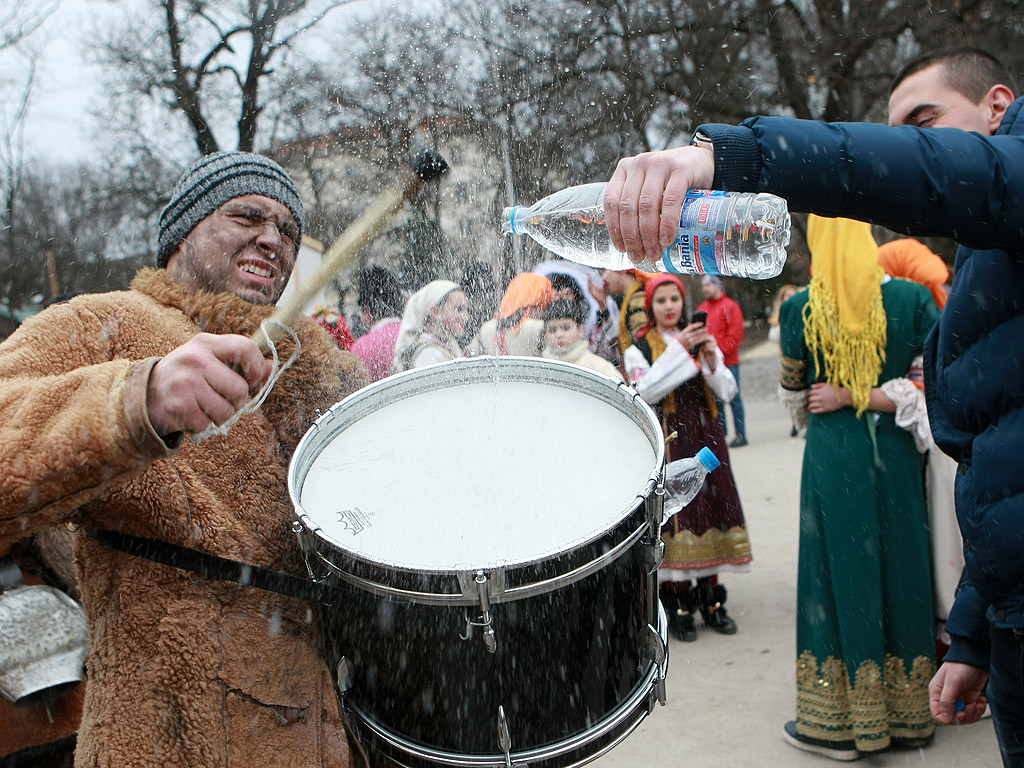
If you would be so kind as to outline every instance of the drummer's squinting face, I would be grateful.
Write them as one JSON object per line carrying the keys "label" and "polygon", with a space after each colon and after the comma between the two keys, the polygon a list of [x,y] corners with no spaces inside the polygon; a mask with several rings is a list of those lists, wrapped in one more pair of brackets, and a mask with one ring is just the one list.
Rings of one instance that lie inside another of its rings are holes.
{"label": "drummer's squinting face", "polygon": [[677,328],[682,315],[683,307],[683,297],[677,286],[672,284],[666,284],[657,288],[653,294],[651,307],[655,322],[658,328],[668,330]]}
{"label": "drummer's squinting face", "polygon": [[570,318],[553,318],[545,322],[545,342],[550,349],[567,350],[583,338],[584,327]]}
{"label": "drummer's squinting face", "polygon": [[197,224],[169,259],[167,269],[175,279],[195,289],[232,293],[254,304],[270,304],[277,301],[284,289],[294,267],[297,247],[298,226],[289,209],[280,202],[261,195],[245,195],[230,200]]}
{"label": "drummer's squinting face", "polygon": [[433,321],[434,331],[440,336],[446,339],[457,339],[463,335],[469,316],[469,307],[466,295],[463,291],[454,290],[448,294],[441,304],[431,310]]}

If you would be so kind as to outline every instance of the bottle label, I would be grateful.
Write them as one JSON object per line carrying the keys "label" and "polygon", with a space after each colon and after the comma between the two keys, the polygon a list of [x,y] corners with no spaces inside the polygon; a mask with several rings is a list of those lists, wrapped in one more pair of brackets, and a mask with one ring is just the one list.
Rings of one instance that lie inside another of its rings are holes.
{"label": "bottle label", "polygon": [[719,275],[724,274],[720,265],[725,261],[723,234],[716,231],[716,225],[720,219],[719,212],[729,193],[715,190],[704,190],[699,192],[691,191],[684,200],[676,242],[664,252],[662,260],[667,271],[678,274],[702,274]]}

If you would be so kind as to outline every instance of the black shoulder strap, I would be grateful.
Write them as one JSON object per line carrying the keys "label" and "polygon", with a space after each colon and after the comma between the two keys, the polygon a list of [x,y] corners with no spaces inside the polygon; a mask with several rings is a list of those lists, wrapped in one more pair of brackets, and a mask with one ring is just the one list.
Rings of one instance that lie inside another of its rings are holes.
{"label": "black shoulder strap", "polygon": [[193,572],[205,578],[228,581],[300,599],[324,603],[332,603],[331,590],[321,584],[293,575],[272,570],[154,539],[139,537],[108,530],[85,528],[87,534],[104,545],[125,553],[165,565]]}

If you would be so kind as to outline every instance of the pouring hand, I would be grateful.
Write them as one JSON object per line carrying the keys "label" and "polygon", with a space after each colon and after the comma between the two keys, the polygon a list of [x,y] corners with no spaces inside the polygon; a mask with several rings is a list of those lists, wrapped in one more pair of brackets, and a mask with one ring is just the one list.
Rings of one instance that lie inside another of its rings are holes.
{"label": "pouring hand", "polygon": [[708,188],[713,184],[715,170],[714,153],[705,147],[686,146],[678,148],[642,154],[620,160],[606,190],[604,204],[606,223],[614,248],[627,253],[635,264],[646,259],[656,261],[664,249],[674,242],[677,235],[683,201],[690,188]]}

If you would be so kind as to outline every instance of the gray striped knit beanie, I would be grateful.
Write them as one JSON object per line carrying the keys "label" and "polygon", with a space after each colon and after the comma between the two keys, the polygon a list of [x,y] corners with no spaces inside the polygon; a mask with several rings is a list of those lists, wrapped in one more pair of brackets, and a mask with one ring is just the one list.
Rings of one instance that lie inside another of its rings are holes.
{"label": "gray striped knit beanie", "polygon": [[257,194],[276,200],[287,207],[294,216],[299,228],[299,241],[305,224],[303,206],[297,189],[292,179],[276,162],[262,155],[234,151],[213,153],[200,158],[184,174],[175,188],[170,201],[160,215],[157,259],[158,267],[165,267],[170,256],[198,223],[228,201],[244,195]]}

